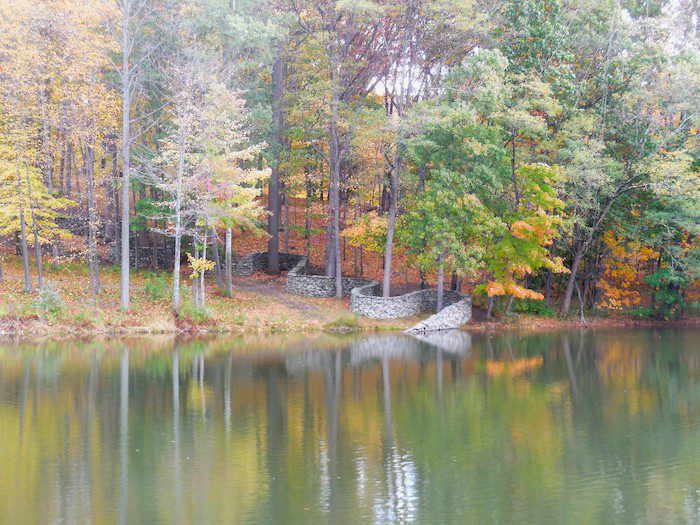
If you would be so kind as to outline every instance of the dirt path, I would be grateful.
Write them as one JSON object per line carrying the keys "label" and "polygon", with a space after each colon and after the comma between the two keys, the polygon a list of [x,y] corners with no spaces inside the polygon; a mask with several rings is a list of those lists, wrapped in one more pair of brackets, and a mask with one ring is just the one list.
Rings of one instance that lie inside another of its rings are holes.
{"label": "dirt path", "polygon": [[286,293],[285,288],[285,275],[274,276],[257,273],[252,276],[238,277],[234,278],[234,289],[241,290],[272,298],[290,308],[300,313],[308,314],[313,313],[318,313],[316,306],[296,296]]}

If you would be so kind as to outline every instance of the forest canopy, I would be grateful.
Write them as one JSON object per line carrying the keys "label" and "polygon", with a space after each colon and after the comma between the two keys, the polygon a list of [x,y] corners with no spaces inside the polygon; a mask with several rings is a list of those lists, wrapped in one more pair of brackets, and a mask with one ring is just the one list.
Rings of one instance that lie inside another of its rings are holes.
{"label": "forest canopy", "polygon": [[691,0],[351,0],[0,0],[0,259],[17,256],[22,263],[25,291],[44,286],[43,264],[74,256],[87,262],[92,300],[101,297],[101,270],[107,263],[121,266],[121,309],[130,310],[130,268],[147,266],[173,271],[172,307],[179,310],[181,266],[189,266],[195,304],[204,309],[208,278],[232,295],[233,243],[242,237],[255,237],[267,253],[267,271],[280,273],[280,252],[289,252],[291,239],[335,280],[337,296],[342,296],[342,275],[364,274],[363,261],[374,258],[385,297],[410,284],[469,292],[488,310],[569,314],[572,309],[625,312],[660,319],[678,318],[697,306],[693,293],[699,276],[700,157],[698,107],[700,99],[700,11]]}

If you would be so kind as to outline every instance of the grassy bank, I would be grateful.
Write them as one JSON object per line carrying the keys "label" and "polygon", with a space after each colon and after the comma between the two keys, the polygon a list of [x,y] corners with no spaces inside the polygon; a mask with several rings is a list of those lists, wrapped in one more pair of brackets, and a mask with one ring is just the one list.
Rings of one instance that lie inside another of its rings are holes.
{"label": "grassy bank", "polygon": [[[18,260],[4,259],[4,280],[0,284],[0,338],[59,338],[76,336],[199,333],[258,334],[285,333],[358,332],[404,330],[429,314],[403,319],[379,321],[356,316],[349,311],[348,300],[297,297],[284,292],[284,277],[273,277],[261,273],[248,277],[235,278],[233,297],[226,297],[214,282],[209,283],[205,310],[194,309],[188,289],[191,283],[185,278],[183,306],[179,315],[174,315],[171,306],[172,279],[168,273],[132,272],[132,309],[129,313],[119,310],[119,273],[116,267],[103,268],[101,273],[102,291],[94,302],[90,296],[87,266],[73,263],[56,267],[46,266],[44,292],[23,292],[23,275]],[[517,314],[505,320],[486,322],[478,307],[468,330],[549,329],[575,328],[580,326],[579,318],[561,319]],[[698,320],[694,319],[673,323],[657,323],[624,317],[587,318],[587,327],[662,326],[696,324]]]}
{"label": "grassy bank", "polygon": [[88,270],[85,265],[72,263],[52,268],[47,265],[44,274],[44,292],[23,292],[23,274],[19,261],[6,258],[4,262],[4,280],[0,284],[0,337],[68,337],[78,335],[119,334],[150,334],[215,332],[239,334],[294,332],[402,330],[417,322],[418,318],[384,321],[371,320],[350,314],[348,300],[298,297],[284,293],[284,278],[260,274],[235,279],[233,297],[226,297],[213,281],[208,283],[205,310],[193,308],[189,293],[190,281],[184,278],[183,306],[179,315],[174,315],[171,307],[172,277],[166,273],[156,274],[147,271],[133,272],[131,287],[132,307],[129,313],[119,310],[119,273],[116,267],[104,267],[101,272],[102,291],[93,303],[90,295]]}

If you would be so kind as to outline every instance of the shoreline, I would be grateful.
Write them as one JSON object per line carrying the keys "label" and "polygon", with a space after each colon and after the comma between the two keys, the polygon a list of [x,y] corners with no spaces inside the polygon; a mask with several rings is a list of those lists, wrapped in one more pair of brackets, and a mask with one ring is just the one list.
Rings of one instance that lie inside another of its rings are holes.
{"label": "shoreline", "polygon": [[[187,337],[224,336],[234,337],[288,335],[333,335],[402,332],[414,322],[417,318],[397,319],[378,322],[372,319],[350,318],[346,324],[301,324],[297,326],[259,325],[219,325],[213,320],[199,324],[180,322],[173,317],[173,322],[168,325],[160,320],[152,324],[99,327],[61,323],[51,323],[30,317],[22,318],[5,316],[0,318],[0,344],[10,342],[31,342],[35,341],[114,337],[121,338],[159,336]],[[472,321],[462,326],[461,330],[476,333],[502,333],[512,331],[541,332],[581,329],[587,330],[628,328],[637,329],[672,329],[700,327],[700,317],[669,321],[642,320],[623,317],[598,317],[587,319],[587,323],[582,328],[579,319],[562,319],[528,316],[521,316],[514,320]]]}
{"label": "shoreline", "polygon": [[[224,336],[233,337],[290,334],[302,335],[401,332],[430,316],[432,312],[424,312],[410,317],[384,320],[362,317],[351,312],[348,298],[339,299],[307,297],[286,293],[285,275],[273,276],[259,272],[234,280],[233,296],[229,297],[210,282],[206,295],[206,311],[194,310],[184,301],[181,315],[174,315],[170,300],[171,280],[167,272],[155,278],[147,272],[133,272],[132,311],[124,312],[119,309],[120,276],[112,269],[101,272],[102,292],[93,302],[84,278],[85,266],[61,267],[46,271],[45,281],[52,284],[57,300],[51,315],[50,306],[39,302],[39,294],[23,292],[22,270],[17,259],[4,264],[5,279],[0,282],[0,342],[11,341],[65,340],[79,338],[118,338],[160,336],[186,337],[201,336]],[[563,319],[514,313],[510,318],[485,322],[483,309],[474,304],[472,320],[461,329],[475,333],[490,332],[572,330],[581,328],[578,315]],[[654,321],[621,314],[587,318],[587,329],[612,328],[674,328],[700,326],[700,317],[695,316],[677,321]]]}

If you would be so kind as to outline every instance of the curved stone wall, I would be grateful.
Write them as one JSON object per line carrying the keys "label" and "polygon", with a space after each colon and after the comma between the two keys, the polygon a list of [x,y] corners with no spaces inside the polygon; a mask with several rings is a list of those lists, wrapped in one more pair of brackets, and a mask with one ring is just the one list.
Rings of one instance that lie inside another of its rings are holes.
{"label": "curved stone wall", "polygon": [[[336,286],[334,277],[315,275],[308,274],[308,261],[306,257],[302,257],[293,268],[289,271],[287,275],[285,288],[288,293],[299,295],[315,297],[335,297],[336,293]],[[357,287],[379,283],[365,279],[349,277],[342,277],[343,296],[349,296],[351,291]]]}
{"label": "curved stone wall", "polygon": [[[351,294],[350,307],[353,312],[368,317],[378,319],[391,319],[411,316],[427,310],[434,310],[437,305],[437,290],[433,289],[420,290],[398,296],[386,297],[381,297],[381,284],[376,282],[353,289]],[[444,306],[446,307],[465,299],[462,295],[453,291],[445,290],[443,298]]]}
{"label": "curved stone wall", "polygon": [[471,319],[472,311],[471,297],[464,297],[464,298],[444,308],[439,312],[418,323],[406,331],[408,333],[417,334],[447,330],[453,330],[468,322]]}
{"label": "curved stone wall", "polygon": [[[353,313],[376,319],[392,319],[412,316],[428,310],[435,310],[437,303],[437,290],[433,289],[420,290],[398,296],[388,297],[381,297],[381,283],[367,279],[348,277],[342,277],[343,296],[350,296],[350,308]],[[298,295],[316,297],[336,297],[335,278],[321,275],[312,275],[308,273],[308,259],[301,255],[280,253],[280,269],[288,271],[286,278],[285,289],[287,293]],[[416,333],[457,328],[471,319],[471,297],[462,295],[453,291],[446,290],[443,297],[444,307],[442,311],[417,324],[408,332]],[[234,272],[238,275],[248,275],[267,268],[267,252],[261,252],[238,257],[234,261]]]}

